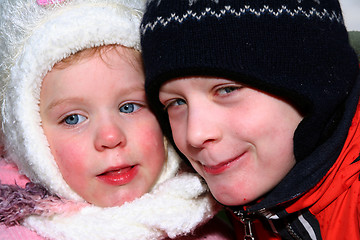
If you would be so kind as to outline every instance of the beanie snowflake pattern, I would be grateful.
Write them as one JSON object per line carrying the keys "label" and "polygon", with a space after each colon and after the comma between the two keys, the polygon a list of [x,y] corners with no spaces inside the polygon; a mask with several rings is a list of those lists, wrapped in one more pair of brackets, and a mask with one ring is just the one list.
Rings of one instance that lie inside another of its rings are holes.
{"label": "beanie snowflake pattern", "polygon": [[295,152],[298,161],[307,156],[332,133],[333,124],[327,124],[336,121],[341,113],[341,108],[353,85],[358,71],[358,62],[354,51],[350,46],[339,3],[337,0],[291,0],[287,1],[233,0],[191,0],[187,1],[165,0],[150,0],[148,4],[141,27],[143,55],[146,69],[146,91],[152,104],[156,104],[159,109],[158,94],[159,88],[163,82],[171,78],[195,75],[216,76],[236,80],[253,87],[289,100],[306,116],[297,130]]}

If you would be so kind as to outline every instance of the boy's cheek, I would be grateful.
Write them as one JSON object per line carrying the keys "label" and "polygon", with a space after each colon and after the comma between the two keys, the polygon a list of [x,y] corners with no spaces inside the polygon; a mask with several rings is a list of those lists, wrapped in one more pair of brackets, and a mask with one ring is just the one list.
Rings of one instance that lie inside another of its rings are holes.
{"label": "boy's cheek", "polygon": [[187,129],[182,129],[171,126],[172,133],[175,144],[177,147],[182,153],[186,155],[186,143],[187,145],[186,133]]}

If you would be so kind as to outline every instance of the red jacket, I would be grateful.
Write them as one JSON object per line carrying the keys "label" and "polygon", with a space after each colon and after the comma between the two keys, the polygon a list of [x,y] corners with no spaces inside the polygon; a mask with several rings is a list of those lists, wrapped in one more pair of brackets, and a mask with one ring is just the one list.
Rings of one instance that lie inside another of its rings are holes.
{"label": "red jacket", "polygon": [[305,208],[309,208],[310,212],[314,215],[319,222],[323,239],[332,239],[336,240],[343,239],[360,239],[360,161],[359,157],[360,145],[360,109],[359,105],[351,126],[343,149],[336,162],[325,177],[312,189],[303,196],[286,208],[289,213],[298,211]]}
{"label": "red jacket", "polygon": [[[283,225],[282,229],[286,229],[291,239],[316,239],[337,240],[346,239],[351,240],[360,239],[360,139],[360,104],[358,104],[357,109],[348,132],[345,143],[336,161],[324,177],[313,187],[308,191],[292,200],[288,202],[279,204],[284,209],[283,213],[297,216],[303,224],[300,228],[306,228],[307,233],[302,236],[300,230],[292,236],[290,225]],[[237,215],[232,212],[230,213],[237,233],[237,239],[252,239],[250,238],[244,238],[245,233],[251,232],[255,239],[281,239],[275,227],[270,217],[257,218],[251,221],[251,230],[245,229],[244,224]]]}

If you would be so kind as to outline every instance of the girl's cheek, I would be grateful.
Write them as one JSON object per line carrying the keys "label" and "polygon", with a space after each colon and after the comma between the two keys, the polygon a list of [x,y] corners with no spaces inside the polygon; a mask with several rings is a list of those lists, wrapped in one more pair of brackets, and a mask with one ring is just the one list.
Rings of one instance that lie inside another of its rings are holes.
{"label": "girl's cheek", "polygon": [[158,149],[162,146],[164,145],[162,132],[160,127],[155,118],[153,119],[149,119],[149,121],[145,121],[141,123],[136,127],[137,131],[138,132],[133,135],[137,136],[135,139],[144,150],[141,151],[154,151],[154,149]]}
{"label": "girl's cheek", "polygon": [[76,144],[72,143],[69,144],[63,143],[59,145],[63,147],[56,149],[54,157],[62,174],[65,179],[71,175],[72,175],[74,171],[78,172],[85,171],[86,162],[84,160],[85,158],[83,153],[82,155],[82,148]]}

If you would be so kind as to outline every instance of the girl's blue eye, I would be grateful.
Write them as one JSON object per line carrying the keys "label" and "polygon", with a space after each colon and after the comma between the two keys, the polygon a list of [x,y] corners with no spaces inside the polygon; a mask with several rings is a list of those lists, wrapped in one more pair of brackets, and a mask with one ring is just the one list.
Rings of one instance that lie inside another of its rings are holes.
{"label": "girl's blue eye", "polygon": [[127,103],[123,105],[119,108],[120,112],[125,113],[132,113],[138,110],[139,108],[140,110],[140,106],[137,104],[131,103]]}
{"label": "girl's blue eye", "polygon": [[86,117],[83,116],[78,114],[73,114],[68,116],[64,119],[64,122],[69,125],[75,125],[80,123],[86,120]]}

